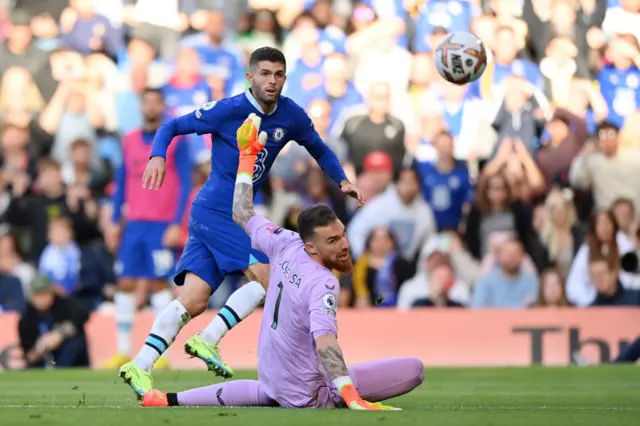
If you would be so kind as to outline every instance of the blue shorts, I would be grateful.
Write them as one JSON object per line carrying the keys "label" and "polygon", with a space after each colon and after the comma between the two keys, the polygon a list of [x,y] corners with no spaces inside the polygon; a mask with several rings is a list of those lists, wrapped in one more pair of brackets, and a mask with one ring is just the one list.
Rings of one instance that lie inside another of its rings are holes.
{"label": "blue shorts", "polygon": [[165,231],[170,224],[165,222],[132,221],[125,224],[120,245],[117,256],[115,270],[117,277],[121,278],[140,278],[164,280],[169,278],[174,272],[177,254],[176,250],[165,248],[161,242]]}
{"label": "blue shorts", "polygon": [[194,205],[191,210],[188,229],[189,238],[177,266],[174,281],[179,286],[183,284],[187,272],[191,272],[206,281],[214,292],[227,275],[242,275],[244,270],[249,266],[258,262],[269,263],[268,257],[261,252],[251,248],[251,240],[244,230],[233,221],[231,215]]}

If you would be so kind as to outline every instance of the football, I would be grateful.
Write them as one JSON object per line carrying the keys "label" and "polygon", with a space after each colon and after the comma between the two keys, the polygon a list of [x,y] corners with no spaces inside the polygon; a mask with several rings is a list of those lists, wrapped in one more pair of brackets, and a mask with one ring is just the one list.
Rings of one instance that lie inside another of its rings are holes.
{"label": "football", "polygon": [[440,75],[449,82],[460,85],[467,84],[476,80],[480,77],[486,68],[487,60],[486,50],[481,40],[471,33],[465,32],[455,32],[447,35],[437,48],[435,52],[435,65]]}

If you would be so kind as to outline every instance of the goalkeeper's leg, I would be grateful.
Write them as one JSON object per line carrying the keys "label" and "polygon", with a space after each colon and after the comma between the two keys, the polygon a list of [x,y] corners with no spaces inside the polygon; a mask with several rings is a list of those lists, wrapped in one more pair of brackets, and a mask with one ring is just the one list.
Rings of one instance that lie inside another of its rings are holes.
{"label": "goalkeeper's leg", "polygon": [[365,400],[371,402],[379,402],[406,394],[414,389],[422,383],[424,378],[424,367],[422,363],[419,359],[411,358],[389,358],[355,365],[348,368],[349,374],[353,381],[361,397]]}
{"label": "goalkeeper's leg", "polygon": [[261,406],[277,406],[276,402],[270,399],[262,389],[260,383],[254,380],[237,380],[189,390],[177,393],[165,393],[155,390],[145,394],[142,405],[147,407],[156,406],[215,406],[219,407],[223,406],[236,407]]}

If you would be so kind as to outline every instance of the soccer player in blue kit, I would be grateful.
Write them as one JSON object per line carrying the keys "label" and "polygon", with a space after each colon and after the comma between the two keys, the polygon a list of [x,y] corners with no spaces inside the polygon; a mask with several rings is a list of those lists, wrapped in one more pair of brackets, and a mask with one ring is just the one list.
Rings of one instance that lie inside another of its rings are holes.
{"label": "soccer player in blue kit", "polygon": [[188,340],[185,345],[186,353],[200,359],[217,375],[228,378],[234,373],[221,359],[218,344],[224,334],[252,312],[264,299],[269,273],[268,258],[262,253],[252,250],[250,238],[232,219],[232,204],[239,158],[236,132],[251,113],[257,114],[262,120],[262,128],[268,135],[267,144],[256,159],[253,176],[254,188],[258,188],[267,178],[268,172],[281,149],[290,141],[295,141],[306,148],[326,173],[339,185],[343,192],[357,199],[361,206],[363,199],[362,191],[349,182],[337,157],[320,138],[306,112],[293,101],[280,95],[286,79],[286,61],[282,52],[274,48],[264,47],[252,52],[246,77],[252,87],[243,94],[208,103],[191,113],[171,120],[159,128],[154,141],[150,159],[143,177],[143,186],[152,190],[161,187],[166,169],[166,152],[174,136],[194,133],[212,135],[212,172],[193,202],[189,222],[189,238],[176,269],[175,283],[182,287],[179,297],[166,307],[156,318],[146,341],[134,360],[122,366],[119,374],[140,398],[153,387],[151,369],[155,362],[174,340],[181,329],[190,319],[200,314],[206,309],[209,298],[227,275],[245,275],[250,282],[243,286],[231,295],[218,314],[202,332]]}

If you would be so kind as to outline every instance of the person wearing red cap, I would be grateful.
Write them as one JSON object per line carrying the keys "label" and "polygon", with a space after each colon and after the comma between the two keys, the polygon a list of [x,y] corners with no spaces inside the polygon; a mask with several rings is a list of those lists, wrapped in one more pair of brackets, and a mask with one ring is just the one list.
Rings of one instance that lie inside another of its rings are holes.
{"label": "person wearing red cap", "polygon": [[373,151],[365,156],[363,167],[363,172],[359,177],[358,181],[359,185],[365,193],[365,199],[368,200],[384,192],[393,179],[393,161],[388,153],[381,151]]}

